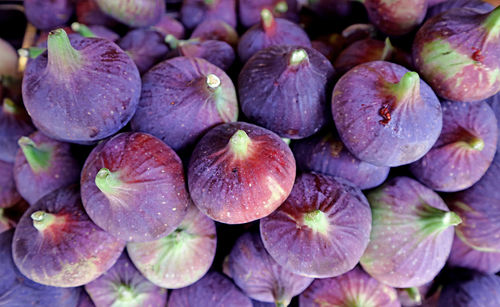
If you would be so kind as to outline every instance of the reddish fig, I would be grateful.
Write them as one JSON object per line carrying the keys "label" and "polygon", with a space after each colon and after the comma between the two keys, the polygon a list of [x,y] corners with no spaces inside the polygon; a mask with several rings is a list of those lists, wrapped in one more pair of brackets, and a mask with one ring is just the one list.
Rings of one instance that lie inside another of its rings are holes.
{"label": "reddish fig", "polygon": [[241,24],[245,27],[250,27],[258,23],[261,18],[260,13],[265,9],[269,11],[276,17],[281,18],[285,18],[294,21],[298,21],[298,4],[296,0],[246,0],[239,2],[239,16]]}
{"label": "reddish fig", "polygon": [[11,163],[14,162],[16,153],[18,149],[18,145],[17,142],[20,137],[28,135],[35,130],[28,115],[22,106],[8,98],[4,98],[1,110],[0,111],[0,160]]}
{"label": "reddish fig", "polygon": [[33,24],[36,27],[42,30],[50,30],[63,25],[70,19],[74,9],[73,2],[70,0],[24,0],[24,4],[25,14],[29,22]]}
{"label": "reddish fig", "polygon": [[158,22],[165,12],[165,0],[123,0],[119,1],[113,0],[95,0],[102,11],[119,21],[131,27],[145,27],[150,26]]}
{"label": "reddish fig", "polygon": [[116,24],[115,20],[101,11],[95,0],[76,0],[76,15],[78,22],[84,24],[93,25],[112,26]]}
{"label": "reddish fig", "polygon": [[0,160],[0,208],[7,208],[12,206],[21,200],[21,197],[18,192],[15,185],[13,169],[14,165],[11,163]]}
{"label": "reddish fig", "polygon": [[494,274],[500,271],[500,252],[490,252],[477,250],[469,246],[457,236],[455,236],[450,255],[448,259],[448,265],[450,266],[466,268],[482,272],[486,274]]}
{"label": "reddish fig", "polygon": [[209,20],[221,20],[233,27],[236,27],[237,23],[236,18],[236,0],[183,0],[182,7],[180,13],[181,20],[188,29],[192,29],[204,21]]}

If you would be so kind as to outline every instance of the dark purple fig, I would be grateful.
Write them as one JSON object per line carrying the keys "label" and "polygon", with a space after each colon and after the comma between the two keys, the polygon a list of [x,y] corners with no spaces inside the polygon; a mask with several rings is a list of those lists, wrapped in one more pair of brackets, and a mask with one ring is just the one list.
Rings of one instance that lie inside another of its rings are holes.
{"label": "dark purple fig", "polygon": [[332,16],[347,17],[352,13],[352,2],[348,0],[337,0],[333,1],[329,0],[297,0],[298,3],[305,2],[304,6],[312,11],[319,16],[327,18],[331,18]]}
{"label": "dark purple fig", "polygon": [[[429,7],[434,6],[440,4],[444,2],[446,2],[449,0],[428,0],[428,5]],[[470,0],[466,0],[468,1]]]}
{"label": "dark purple fig", "polygon": [[463,221],[456,229],[456,234],[468,245],[479,251],[500,252],[500,191],[498,183],[498,178],[500,178],[500,152],[497,153],[490,167],[484,176],[473,186],[467,190],[450,195],[446,199],[447,203],[450,208],[459,214]]}
{"label": "dark purple fig", "polygon": [[424,81],[420,80],[419,75],[399,65],[382,61],[375,61],[359,65],[347,72],[335,85],[332,101],[332,112],[336,127],[343,142],[349,151],[359,159],[380,166],[399,166],[416,161],[429,151],[438,138],[442,128],[442,112],[440,103],[433,91]]}
{"label": "dark purple fig", "polygon": [[65,307],[72,307],[76,306],[80,295],[81,289],[77,288],[62,288],[45,286],[34,282],[25,277],[18,269],[14,263],[12,257],[12,245],[13,231],[8,231],[0,234],[0,267],[0,306],[17,307],[35,306],[40,307],[50,306]]}
{"label": "dark purple fig", "polygon": [[81,178],[82,200],[86,211],[95,223],[113,235],[127,241],[152,241],[169,234],[177,228],[186,214],[187,207],[190,203],[185,186],[182,164],[180,159],[173,150],[160,140],[153,136],[143,133],[127,133],[119,134],[101,143],[91,152],[84,165]]}
{"label": "dark purple fig", "polygon": [[164,288],[175,289],[188,286],[196,282],[206,274],[212,264],[215,255],[217,238],[216,234],[215,223],[210,219],[199,211],[194,205],[188,206],[188,213],[178,227],[169,235],[154,241],[148,242],[131,242],[127,244],[127,250],[134,264],[145,277],[156,285]]}
{"label": "dark purple fig", "polygon": [[12,206],[5,208],[0,208],[0,233],[7,231],[14,228],[17,224],[19,220],[24,213],[29,207],[29,204],[25,201],[21,199],[21,200]]}
{"label": "dark purple fig", "polygon": [[84,289],[81,292],[80,297],[78,302],[77,307],[95,307],[95,305],[92,301],[90,297]]}
{"label": "dark purple fig", "polygon": [[298,169],[304,171],[313,171],[336,177],[344,178],[355,184],[361,189],[368,189],[373,188],[383,183],[387,178],[390,168],[381,166],[376,166],[358,159],[353,156],[345,147],[336,134],[329,132],[317,134],[306,139],[295,141],[290,144],[296,160]]}
{"label": "dark purple fig", "polygon": [[274,18],[272,14],[267,8],[261,11],[261,22],[256,24],[251,28],[247,30],[238,43],[238,54],[241,61],[245,62],[259,51],[271,46],[283,45],[296,46],[311,47],[311,42],[305,31],[296,24],[285,19],[278,18]]}
{"label": "dark purple fig", "polygon": [[[497,93],[497,94],[493,96],[486,100],[487,102],[491,107],[497,119],[497,124],[499,132],[499,139],[500,137],[500,93]],[[497,141],[497,151],[500,151],[500,141]]]}
{"label": "dark purple fig", "polygon": [[369,244],[360,261],[365,271],[378,280],[390,286],[402,288],[417,287],[429,282],[436,276],[443,267],[449,255],[453,239],[454,230],[452,226],[459,224],[461,220],[459,216],[449,210],[438,194],[414,180],[406,177],[396,177],[379,188],[367,194],[372,211],[372,230]]}
{"label": "dark purple fig", "polygon": [[172,291],[168,303],[168,307],[196,307],[198,306],[211,307],[236,306],[241,307],[253,307],[250,299],[241,292],[228,278],[217,272],[210,272],[193,285]]}
{"label": "dark purple fig", "polygon": [[259,235],[252,233],[246,233],[237,240],[230,253],[228,259],[228,268],[233,279],[236,285],[244,291],[250,298],[265,302],[275,302],[277,306],[288,306],[292,298],[306,289],[314,279],[295,274],[280,266],[266,251]]}
{"label": "dark purple fig", "polygon": [[420,24],[424,20],[427,10],[427,0],[394,0],[390,1],[380,0],[361,0],[364,4],[368,13],[368,15],[372,23],[383,32],[392,36],[398,36],[406,34],[410,32]]}
{"label": "dark purple fig", "polygon": [[311,173],[305,173],[297,177],[291,193],[285,202],[274,212],[260,221],[260,232],[263,243],[268,253],[284,268],[299,275],[317,278],[322,278],[338,276],[352,270],[357,264],[368,244],[371,227],[371,213],[369,204],[362,192],[349,182],[342,179]]}
{"label": "dark purple fig", "polygon": [[212,19],[214,20],[208,20],[201,23],[196,27],[191,35],[191,39],[210,40],[214,40],[223,41],[229,44],[234,48],[237,46],[239,38],[237,33],[235,29],[224,21],[220,20]]}
{"label": "dark purple fig", "polygon": [[136,29],[127,33],[118,43],[118,44],[134,61],[138,68],[140,73],[143,74],[149,70],[154,65],[164,58],[169,50],[168,46],[165,43],[163,34],[154,30],[148,29]]}
{"label": "dark purple fig", "polygon": [[163,34],[163,36],[170,34],[179,39],[181,39],[184,37],[185,31],[183,24],[174,18],[166,14],[164,14],[160,20],[155,24],[150,28],[152,28],[158,32]]}
{"label": "dark purple fig", "polygon": [[413,44],[412,52],[415,65],[421,75],[432,87],[440,97],[454,101],[468,102],[486,99],[500,91],[500,37],[500,6],[491,12],[487,13],[469,8],[455,9],[429,19],[418,31]]}
{"label": "dark purple fig", "polygon": [[145,27],[153,25],[159,21],[165,12],[165,0],[123,0],[119,1],[113,0],[94,0],[103,12],[117,20],[131,27]]}
{"label": "dark purple fig", "polygon": [[18,149],[18,145],[17,142],[20,137],[31,134],[35,130],[28,115],[22,106],[22,105],[16,103],[8,98],[4,98],[3,101],[2,108],[0,111],[0,160],[11,163],[14,162],[16,153]]}
{"label": "dark purple fig", "polygon": [[[455,8],[469,8],[486,13],[494,9],[494,6],[487,2],[482,0],[452,0],[454,1],[446,0],[429,0],[429,9],[427,13],[427,18],[430,18]],[[433,5],[432,1],[436,2],[441,1]]]}
{"label": "dark purple fig", "polygon": [[90,296],[96,307],[106,306],[151,307],[162,307],[166,306],[167,298],[167,291],[153,284],[144,277],[134,266],[125,252],[124,252],[112,267],[106,272],[98,278],[91,282],[85,285],[85,289]]}
{"label": "dark purple fig", "polygon": [[482,272],[486,274],[494,274],[500,271],[500,252],[485,252],[477,250],[469,246],[465,243],[457,236],[455,236],[450,255],[448,259],[448,265],[455,267],[460,267],[467,268]]}
{"label": "dark purple fig", "polygon": [[0,208],[7,208],[12,206],[21,200],[21,197],[18,192],[15,185],[13,169],[14,169],[13,163],[5,162],[0,159]]}
{"label": "dark purple fig", "polygon": [[296,0],[245,0],[243,1],[239,1],[239,18],[242,25],[247,28],[252,26],[258,23],[261,19],[261,14],[262,10],[266,9],[272,13],[276,17],[281,18],[285,18],[291,20],[295,22],[299,20],[298,15],[298,4]]}
{"label": "dark purple fig", "polygon": [[95,0],[76,0],[76,15],[78,22],[84,24],[93,25],[112,26],[116,24],[115,20],[101,11]]}
{"label": "dark purple fig", "polygon": [[39,29],[44,30],[50,30],[63,25],[69,20],[73,12],[74,8],[73,2],[70,0],[24,0],[24,12],[29,22]]}
{"label": "dark purple fig", "polygon": [[87,27],[86,25],[77,22],[71,23],[71,28],[74,32],[79,34],[84,37],[90,37],[104,38],[114,42],[118,41],[121,37],[116,33],[103,26],[97,25],[92,25]]}
{"label": "dark purple fig", "polygon": [[361,268],[357,267],[338,277],[322,279],[316,279],[299,297],[299,302],[300,306],[316,307],[329,306],[373,306],[396,307],[401,306],[397,298],[397,294],[395,289],[381,283],[366,273]]}
{"label": "dark purple fig", "polygon": [[320,37],[315,40],[311,41],[311,46],[315,49],[321,53],[331,61],[337,57],[339,53],[343,50],[345,43],[345,38],[341,35],[337,33],[333,33],[333,34],[325,36]]}
{"label": "dark purple fig", "polygon": [[207,20],[221,20],[233,27],[236,27],[237,23],[236,8],[236,0],[182,0],[182,7],[180,13],[180,17],[182,22],[188,29],[192,29],[201,23]]}
{"label": "dark purple fig", "polygon": [[484,102],[467,103],[444,101],[442,105],[443,115],[443,128],[440,136],[430,151],[421,159],[411,165],[410,170],[417,179],[432,189],[437,191],[452,192],[462,190],[470,187],[484,175],[491,164],[496,151],[498,134],[497,121],[493,110]]}
{"label": "dark purple fig", "polygon": [[367,39],[372,38],[377,38],[377,30],[373,24],[368,23],[366,24],[361,23],[359,24],[353,24],[345,28],[342,32],[342,36],[345,40],[345,45],[349,45],[359,40]]}
{"label": "dark purple fig", "polygon": [[26,107],[32,118],[34,123],[42,132],[50,137],[60,140],[78,143],[89,143],[102,139],[115,133],[127,124],[134,113],[140,96],[141,82],[139,73],[131,58],[115,44],[105,39],[75,37],[70,40],[64,30],[60,29],[51,32],[48,39],[48,51],[29,62],[24,75],[23,84],[23,97]]}
{"label": "dark purple fig", "polygon": [[296,139],[307,137],[315,133],[326,124],[329,118],[327,101],[334,70],[327,58],[317,51],[310,48],[290,46],[273,46],[259,52],[252,57],[242,69],[239,76],[239,91],[240,101],[243,113],[254,122],[276,133],[282,137]]}
{"label": "dark purple fig", "polygon": [[150,133],[159,138],[174,149],[178,151],[194,144],[207,130],[221,123],[236,121],[238,116],[238,106],[236,92],[232,81],[222,70],[206,61],[198,58],[178,57],[162,62],[154,67],[144,75],[142,93],[138,108],[131,122],[132,130]]}
{"label": "dark purple fig", "polygon": [[26,211],[16,227],[13,240],[13,257],[15,263],[23,275],[40,284],[61,287],[74,287],[83,285],[95,279],[112,267],[122,252],[125,243],[109,234],[93,223],[85,212],[81,203],[79,190],[75,185],[52,192],[44,197]]}
{"label": "dark purple fig", "polygon": [[197,144],[191,157],[188,172],[188,182],[191,198],[200,210],[211,218],[222,223],[233,224],[245,223],[265,217],[277,209],[288,196],[292,189],[296,171],[295,161],[292,152],[285,142],[272,132],[266,129],[247,123],[237,122],[222,124],[210,130]]}

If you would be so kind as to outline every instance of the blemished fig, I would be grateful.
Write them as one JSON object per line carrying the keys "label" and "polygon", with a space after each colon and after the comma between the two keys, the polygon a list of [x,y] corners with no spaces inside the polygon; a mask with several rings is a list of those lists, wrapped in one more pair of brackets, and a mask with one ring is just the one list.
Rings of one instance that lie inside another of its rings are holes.
{"label": "blemished fig", "polygon": [[477,250],[469,246],[457,236],[455,236],[450,255],[447,262],[449,266],[466,268],[482,272],[486,274],[494,274],[500,271],[500,252],[485,252]]}
{"label": "blemished fig", "polygon": [[237,23],[236,10],[236,0],[183,0],[180,15],[181,21],[188,29],[192,29],[201,23],[208,20],[221,20],[233,27],[236,27]]}
{"label": "blemished fig", "polygon": [[164,43],[164,34],[151,29],[134,29],[126,34],[118,43],[118,44],[134,61],[140,73],[143,74],[164,58],[169,50],[168,46]]}
{"label": "blemished fig", "polygon": [[13,171],[14,167],[13,163],[11,163],[0,160],[0,208],[7,208],[12,206],[22,199],[16,188],[15,184],[14,175]]}
{"label": "blemished fig", "polygon": [[165,13],[165,0],[123,0],[119,1],[113,0],[95,0],[101,10],[108,15],[121,22],[131,27],[148,27],[158,22]]}
{"label": "blemished fig", "polygon": [[208,20],[201,23],[194,29],[191,35],[191,39],[210,40],[224,41],[230,45],[234,48],[237,46],[239,39],[238,35],[235,29],[231,26],[225,22],[221,20],[214,19],[212,20]]}
{"label": "blemished fig", "polygon": [[296,169],[295,161],[292,153],[287,144],[275,134],[267,129],[243,122],[222,124],[210,130],[197,144],[191,157],[188,170],[188,181],[189,191],[192,199],[200,211],[217,221],[229,224],[238,224],[250,222],[264,217],[272,213],[288,196],[292,190]]}
{"label": "blemished fig", "polygon": [[18,146],[17,142],[20,137],[28,135],[34,131],[35,129],[32,124],[30,118],[23,107],[9,98],[4,98],[0,112],[0,160],[11,163],[14,162]]}
{"label": "blemished fig", "polygon": [[29,22],[39,29],[44,30],[51,30],[64,25],[70,18],[74,10],[74,3],[70,0],[24,0],[24,12]]}
{"label": "blemished fig", "polygon": [[260,13],[265,9],[270,11],[275,17],[280,18],[285,18],[295,22],[299,20],[298,11],[298,1],[294,0],[247,0],[239,2],[239,15],[240,23],[245,27],[250,27],[258,23],[261,19]]}
{"label": "blemished fig", "polygon": [[36,127],[46,135],[55,139],[70,142],[88,144],[112,135],[125,126],[135,112],[139,100],[141,85],[140,76],[136,66],[131,58],[115,44],[105,39],[75,37],[70,40],[64,30],[58,29],[51,32],[48,39],[48,51],[28,63],[23,80],[23,97],[25,105]]}
{"label": "blemished fig", "polygon": [[339,136],[349,151],[359,159],[380,166],[398,166],[411,163],[421,158],[430,150],[438,138],[442,128],[442,110],[438,99],[431,88],[416,74],[399,65],[383,61],[375,61],[362,64],[355,67],[342,76],[335,86],[332,99],[332,113]]}

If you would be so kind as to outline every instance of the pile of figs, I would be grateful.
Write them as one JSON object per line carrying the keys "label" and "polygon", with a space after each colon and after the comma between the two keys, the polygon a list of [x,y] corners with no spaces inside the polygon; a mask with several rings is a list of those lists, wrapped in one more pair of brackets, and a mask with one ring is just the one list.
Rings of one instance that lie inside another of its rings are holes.
{"label": "pile of figs", "polygon": [[207,307],[296,306],[395,307],[399,306],[500,307],[500,0],[455,0],[26,0],[0,2],[0,307]]}

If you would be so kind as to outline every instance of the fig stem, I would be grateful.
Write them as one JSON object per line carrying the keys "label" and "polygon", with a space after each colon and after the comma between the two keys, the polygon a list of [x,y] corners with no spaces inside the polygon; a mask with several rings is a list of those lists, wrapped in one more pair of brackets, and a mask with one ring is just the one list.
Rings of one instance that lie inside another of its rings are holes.
{"label": "fig stem", "polygon": [[34,173],[37,173],[48,169],[50,165],[51,155],[50,151],[47,149],[43,149],[32,140],[28,137],[23,136],[17,141],[30,167]]}
{"label": "fig stem", "polygon": [[109,169],[105,168],[101,168],[97,174],[95,178],[95,183],[99,190],[105,194],[111,194],[115,192],[116,192],[116,188],[118,187],[122,184],[120,180],[117,178],[117,174],[110,171]]}
{"label": "fig stem", "polygon": [[206,78],[206,83],[210,89],[215,90],[219,88],[221,84],[221,82],[219,78],[214,74],[208,74]]}
{"label": "fig stem", "polygon": [[231,137],[229,142],[231,151],[235,154],[236,157],[241,159],[242,158],[246,157],[248,154],[248,147],[251,142],[251,140],[247,134],[244,130],[238,130],[238,131],[234,133]]}
{"label": "fig stem", "polygon": [[276,303],[275,301],[275,306],[278,307],[285,307],[288,305],[286,305],[282,302],[281,301],[277,301]]}
{"label": "fig stem", "polygon": [[438,233],[446,229],[451,226],[455,226],[461,223],[462,219],[454,212],[442,210],[431,206],[425,203],[422,208],[417,211],[421,219],[421,223],[422,230],[425,235],[430,235],[434,233]]}
{"label": "fig stem", "polygon": [[92,30],[85,25],[77,22],[73,22],[71,25],[71,29],[76,32],[80,34],[81,36],[91,38],[97,37],[92,31]]}
{"label": "fig stem", "polygon": [[394,50],[394,48],[389,38],[390,37],[387,37],[384,42],[384,48],[382,54],[381,60],[385,61],[386,60],[391,56]]}
{"label": "fig stem", "polygon": [[215,2],[215,0],[204,0],[204,3],[208,6],[212,6]]}
{"label": "fig stem", "polygon": [[329,225],[327,217],[325,213],[320,210],[314,210],[316,211],[309,212],[304,214],[303,218],[304,224],[315,232],[316,232],[327,235],[328,231],[328,227]]}
{"label": "fig stem", "polygon": [[489,37],[498,37],[500,33],[500,6],[499,6],[492,11],[488,13],[487,12],[486,18],[484,21],[483,26],[489,31],[488,36]]}
{"label": "fig stem", "polygon": [[275,12],[280,13],[286,13],[288,10],[288,5],[286,1],[279,1],[281,2],[277,3],[274,9]]}
{"label": "fig stem", "polygon": [[20,113],[20,109],[15,102],[11,99],[7,97],[3,99],[3,104],[2,108],[4,113],[9,114],[15,115]]}
{"label": "fig stem", "polygon": [[179,40],[173,35],[172,34],[168,34],[165,38],[165,42],[169,45],[171,49],[177,49],[179,44]]}
{"label": "fig stem", "polygon": [[409,288],[405,288],[405,291],[408,295],[411,300],[419,304],[422,302],[420,292],[418,288],[416,287],[413,287]]}
{"label": "fig stem", "polygon": [[465,141],[465,142],[469,148],[473,149],[474,150],[481,151],[483,150],[485,145],[483,140],[480,138],[474,136]]}
{"label": "fig stem", "polygon": [[75,49],[72,46],[66,32],[62,29],[57,29],[50,32],[48,38],[47,45],[48,43],[48,67],[55,68],[58,72],[63,71],[74,68],[75,66],[80,64],[81,60],[81,56],[79,52]]}
{"label": "fig stem", "polygon": [[280,138],[288,145],[290,145],[291,141],[291,139],[289,138]]}
{"label": "fig stem", "polygon": [[308,56],[307,52],[303,49],[296,49],[298,50],[294,50],[290,56],[289,64],[292,66],[296,66],[308,60]]}
{"label": "fig stem", "polygon": [[55,217],[54,215],[41,210],[32,213],[30,217],[31,217],[33,221],[33,225],[37,230],[42,231],[46,229],[48,227],[54,223]]}
{"label": "fig stem", "polygon": [[121,284],[118,287],[118,297],[120,301],[125,302],[131,301],[136,296],[129,285]]}
{"label": "fig stem", "polygon": [[18,50],[18,52],[19,56],[24,57],[28,57],[32,59],[34,59],[41,55],[41,54],[47,50],[46,48],[36,47],[31,47],[27,48],[22,48]]}
{"label": "fig stem", "polygon": [[275,20],[270,10],[266,9],[263,9],[261,12],[262,26],[264,30],[267,34],[270,34],[274,31],[275,27]]}
{"label": "fig stem", "polygon": [[398,102],[403,101],[412,96],[416,96],[420,94],[420,78],[417,72],[408,71],[410,72],[405,73],[399,82],[394,84],[389,85],[391,91],[396,97]]}

